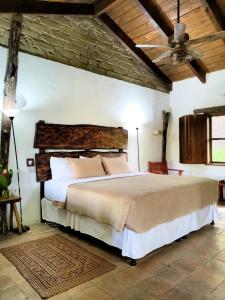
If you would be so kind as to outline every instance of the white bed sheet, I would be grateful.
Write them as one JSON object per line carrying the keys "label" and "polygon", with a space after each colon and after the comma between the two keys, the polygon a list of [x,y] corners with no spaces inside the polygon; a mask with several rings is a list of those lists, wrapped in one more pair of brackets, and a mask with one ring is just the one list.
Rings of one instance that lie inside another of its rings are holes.
{"label": "white bed sheet", "polygon": [[184,216],[177,218],[172,221],[158,225],[146,232],[142,233],[137,233],[125,227],[122,232],[118,232],[110,225],[100,223],[91,218],[74,214],[64,209],[58,208],[52,205],[52,202],[44,198],[42,200],[42,213],[43,219],[52,222],[54,222],[92,236],[110,245],[118,248],[122,250],[122,255],[135,259],[143,257],[152,251],[162,246],[170,243],[179,238],[208,224],[213,220],[216,221],[218,218],[218,212],[217,205],[213,204],[196,211]]}
{"label": "white bed sheet", "polygon": [[65,202],[69,185],[77,183],[81,183],[97,181],[102,180],[126,177],[139,176],[141,176],[149,174],[148,172],[131,172],[129,173],[123,173],[112,175],[110,175],[95,177],[78,179],[72,178],[64,180],[54,180],[52,179],[45,182],[45,197],[50,200],[62,202]]}

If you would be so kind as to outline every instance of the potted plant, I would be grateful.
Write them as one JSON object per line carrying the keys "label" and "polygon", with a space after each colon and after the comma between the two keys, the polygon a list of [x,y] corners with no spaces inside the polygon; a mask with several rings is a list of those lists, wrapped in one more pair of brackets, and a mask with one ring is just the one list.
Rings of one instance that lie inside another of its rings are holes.
{"label": "potted plant", "polygon": [[8,198],[9,196],[9,192],[8,188],[11,183],[12,178],[13,174],[13,173],[12,169],[4,169],[3,165],[0,165],[0,196],[2,196],[2,198]]}

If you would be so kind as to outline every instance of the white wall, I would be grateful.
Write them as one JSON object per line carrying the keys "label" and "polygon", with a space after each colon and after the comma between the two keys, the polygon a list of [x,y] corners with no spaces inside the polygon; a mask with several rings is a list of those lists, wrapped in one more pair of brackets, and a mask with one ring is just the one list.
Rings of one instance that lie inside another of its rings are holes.
{"label": "white wall", "polygon": [[[39,185],[36,181],[35,176],[35,168],[26,168],[26,158],[32,158],[37,150],[33,148],[35,123],[39,120],[44,120],[48,122],[70,124],[93,124],[113,126],[122,126],[129,129],[129,160],[133,168],[137,170],[136,132],[135,128],[140,126],[140,146],[141,170],[147,170],[147,160],[157,160],[161,158],[161,136],[153,136],[151,132],[153,128],[161,128],[162,124],[161,111],[169,107],[169,95],[146,88],[96,74],[25,54],[20,53],[19,58],[19,64],[18,83],[17,90],[27,101],[27,106],[18,115],[14,121],[18,152],[22,194],[23,200],[23,211],[24,223],[28,224],[39,221]],[[0,48],[0,89],[3,90],[3,84],[6,66],[7,52],[5,48]],[[15,170],[13,146],[11,142],[10,153],[10,166]]]}
{"label": "white wall", "polygon": [[174,83],[173,91],[170,95],[170,103],[172,115],[169,131],[168,152],[167,156],[170,166],[183,168],[186,174],[196,176],[205,176],[217,179],[225,179],[225,167],[221,166],[203,165],[195,165],[179,164],[179,117],[189,114],[192,114],[194,109],[216,106],[225,105],[225,82],[225,70],[209,73],[207,76],[207,83],[203,84],[196,78],[192,78]]}

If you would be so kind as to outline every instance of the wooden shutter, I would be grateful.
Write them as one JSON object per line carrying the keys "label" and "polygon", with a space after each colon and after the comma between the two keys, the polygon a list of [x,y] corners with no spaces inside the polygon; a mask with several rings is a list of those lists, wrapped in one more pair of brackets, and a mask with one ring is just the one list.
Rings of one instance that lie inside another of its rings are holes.
{"label": "wooden shutter", "polygon": [[179,119],[179,132],[180,154],[180,163],[191,164],[207,164],[207,115],[203,114],[195,115],[188,115],[184,116]]}

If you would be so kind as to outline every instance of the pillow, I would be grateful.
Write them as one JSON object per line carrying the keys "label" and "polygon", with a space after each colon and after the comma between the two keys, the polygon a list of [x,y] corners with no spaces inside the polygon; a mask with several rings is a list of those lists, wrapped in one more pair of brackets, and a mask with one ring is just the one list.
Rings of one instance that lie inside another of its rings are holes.
{"label": "pillow", "polygon": [[72,178],[74,177],[69,164],[68,162],[65,158],[59,157],[50,157],[50,166],[52,175],[52,179],[59,180]]}
{"label": "pillow", "polygon": [[110,158],[106,157],[102,157],[102,160],[103,166],[106,172],[110,175],[121,173],[127,173],[132,172],[126,159],[126,157],[127,156],[123,155],[122,156]]}
{"label": "pillow", "polygon": [[87,159],[73,158],[66,158],[69,164],[73,174],[73,177],[77,178],[83,178],[92,177],[105,176],[105,173],[102,166],[101,159],[99,156],[95,156],[97,157]]}

